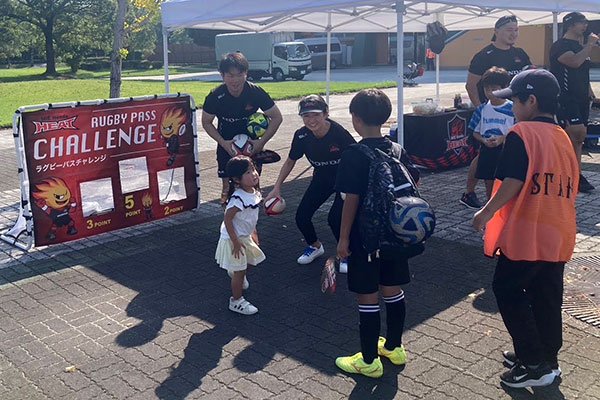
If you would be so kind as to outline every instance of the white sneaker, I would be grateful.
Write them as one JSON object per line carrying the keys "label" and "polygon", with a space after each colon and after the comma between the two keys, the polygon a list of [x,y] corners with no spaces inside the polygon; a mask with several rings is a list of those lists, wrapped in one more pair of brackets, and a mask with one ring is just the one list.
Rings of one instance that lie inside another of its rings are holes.
{"label": "white sneaker", "polygon": [[258,312],[257,308],[249,302],[242,296],[238,300],[234,300],[231,296],[229,302],[229,310],[245,315],[252,315]]}
{"label": "white sneaker", "polygon": [[324,245],[323,247],[322,243],[320,248],[316,248],[312,246],[309,246],[304,249],[303,254],[296,260],[300,264],[308,264],[315,260],[318,257],[324,254]]}
{"label": "white sneaker", "polygon": [[348,271],[348,264],[347,259],[341,259],[339,265],[339,273],[341,273],[346,274]]}
{"label": "white sneaker", "polygon": [[[248,289],[249,287],[249,283],[246,276],[244,276],[243,289],[244,290]],[[233,278],[233,272],[231,271],[227,271],[229,277],[232,278]]]}

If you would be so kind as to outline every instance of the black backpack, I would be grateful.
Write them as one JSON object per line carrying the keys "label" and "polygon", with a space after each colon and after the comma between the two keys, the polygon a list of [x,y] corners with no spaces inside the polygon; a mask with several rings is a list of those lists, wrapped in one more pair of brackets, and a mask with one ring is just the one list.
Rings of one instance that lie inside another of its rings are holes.
{"label": "black backpack", "polygon": [[446,28],[438,21],[427,24],[427,38],[429,45],[429,47],[434,53],[439,54],[443,51],[448,32]]}
{"label": "black backpack", "polygon": [[377,253],[381,250],[393,255],[400,255],[409,258],[421,254],[424,250],[424,242],[411,245],[407,245],[396,237],[392,229],[389,216],[396,198],[411,196],[420,198],[415,181],[418,177],[418,171],[412,164],[403,148],[398,144],[390,141],[391,145],[391,155],[377,148],[373,149],[363,144],[352,145],[369,159],[369,167],[367,188],[357,215],[359,231],[363,248],[368,254]]}

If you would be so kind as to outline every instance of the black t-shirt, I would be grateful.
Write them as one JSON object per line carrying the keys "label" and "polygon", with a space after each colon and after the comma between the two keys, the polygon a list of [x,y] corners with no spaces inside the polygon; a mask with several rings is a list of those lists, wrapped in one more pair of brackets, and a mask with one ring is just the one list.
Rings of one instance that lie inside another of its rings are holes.
{"label": "black t-shirt", "polygon": [[296,131],[293,138],[289,154],[289,158],[296,161],[305,155],[313,167],[315,175],[325,173],[334,178],[343,152],[352,144],[356,142],[348,131],[335,121],[329,120],[330,127],[326,135],[321,138],[317,138],[310,129],[304,126]]}
{"label": "black t-shirt", "polygon": [[[490,68],[495,66],[506,69],[511,77],[522,71],[524,67],[531,65],[530,59],[526,52],[522,49],[517,47],[512,47],[506,51],[498,48],[491,43],[480,51],[472,58],[468,71],[473,74],[481,76]],[[478,91],[481,104],[488,100],[487,99],[480,81],[478,84]]]}
{"label": "black t-shirt", "polygon": [[222,137],[227,140],[231,140],[235,135],[244,133],[248,135],[247,126],[248,117],[260,109],[265,111],[276,105],[269,95],[260,87],[247,81],[239,98],[231,95],[223,83],[214,89],[207,95],[203,106],[203,110],[208,113],[216,116],[218,120],[218,130]]}
{"label": "black t-shirt", "polygon": [[[362,205],[362,200],[367,189],[368,184],[369,168],[370,161],[366,156],[353,146],[349,146],[348,148],[342,155],[338,170],[335,188],[336,192],[354,194],[358,194],[360,197],[359,213]],[[377,148],[393,156],[392,149],[392,143],[390,139],[386,137],[380,138],[368,138],[362,139],[359,143],[364,144],[373,149]],[[358,217],[355,218],[350,235],[350,251],[361,251],[362,245],[358,227]],[[407,168],[416,182],[419,178],[419,172],[409,159],[405,150],[403,148],[402,153],[401,160]]]}
{"label": "black t-shirt", "polygon": [[[525,181],[528,169],[529,160],[523,140],[515,133],[511,131],[507,135],[499,162],[496,171],[496,179],[503,180],[506,178],[511,178],[519,180],[523,182]],[[543,117],[532,119],[535,121],[556,124],[556,122],[552,119]]]}
{"label": "black t-shirt", "polygon": [[563,101],[587,102],[589,99],[590,73],[590,58],[586,59],[578,68],[571,68],[559,62],[558,58],[567,52],[571,51],[575,54],[583,50],[583,46],[576,40],[561,38],[552,45],[550,51],[550,70],[555,76],[559,83],[561,92],[560,96]]}

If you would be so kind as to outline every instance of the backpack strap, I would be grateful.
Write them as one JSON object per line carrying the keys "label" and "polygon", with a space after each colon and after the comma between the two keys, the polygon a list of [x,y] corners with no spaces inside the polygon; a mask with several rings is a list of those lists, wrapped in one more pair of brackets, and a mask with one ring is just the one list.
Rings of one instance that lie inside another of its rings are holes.
{"label": "backpack strap", "polygon": [[374,150],[368,146],[364,144],[359,143],[353,144],[350,146],[353,147],[357,150],[362,154],[366,156],[370,161],[374,160],[378,157],[377,156]]}

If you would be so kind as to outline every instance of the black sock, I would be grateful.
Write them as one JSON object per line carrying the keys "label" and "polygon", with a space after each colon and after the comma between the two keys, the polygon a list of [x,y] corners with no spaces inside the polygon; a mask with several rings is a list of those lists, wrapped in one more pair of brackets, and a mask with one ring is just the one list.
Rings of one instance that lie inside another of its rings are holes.
{"label": "black sock", "polygon": [[386,317],[387,331],[385,349],[392,350],[402,345],[402,337],[404,326],[406,311],[404,296],[404,292],[400,291],[397,295],[387,297],[383,296],[386,308]]}
{"label": "black sock", "polygon": [[359,304],[360,328],[359,326],[360,333],[361,349],[364,361],[369,364],[372,363],[377,356],[377,346],[380,328],[380,311],[379,304]]}

